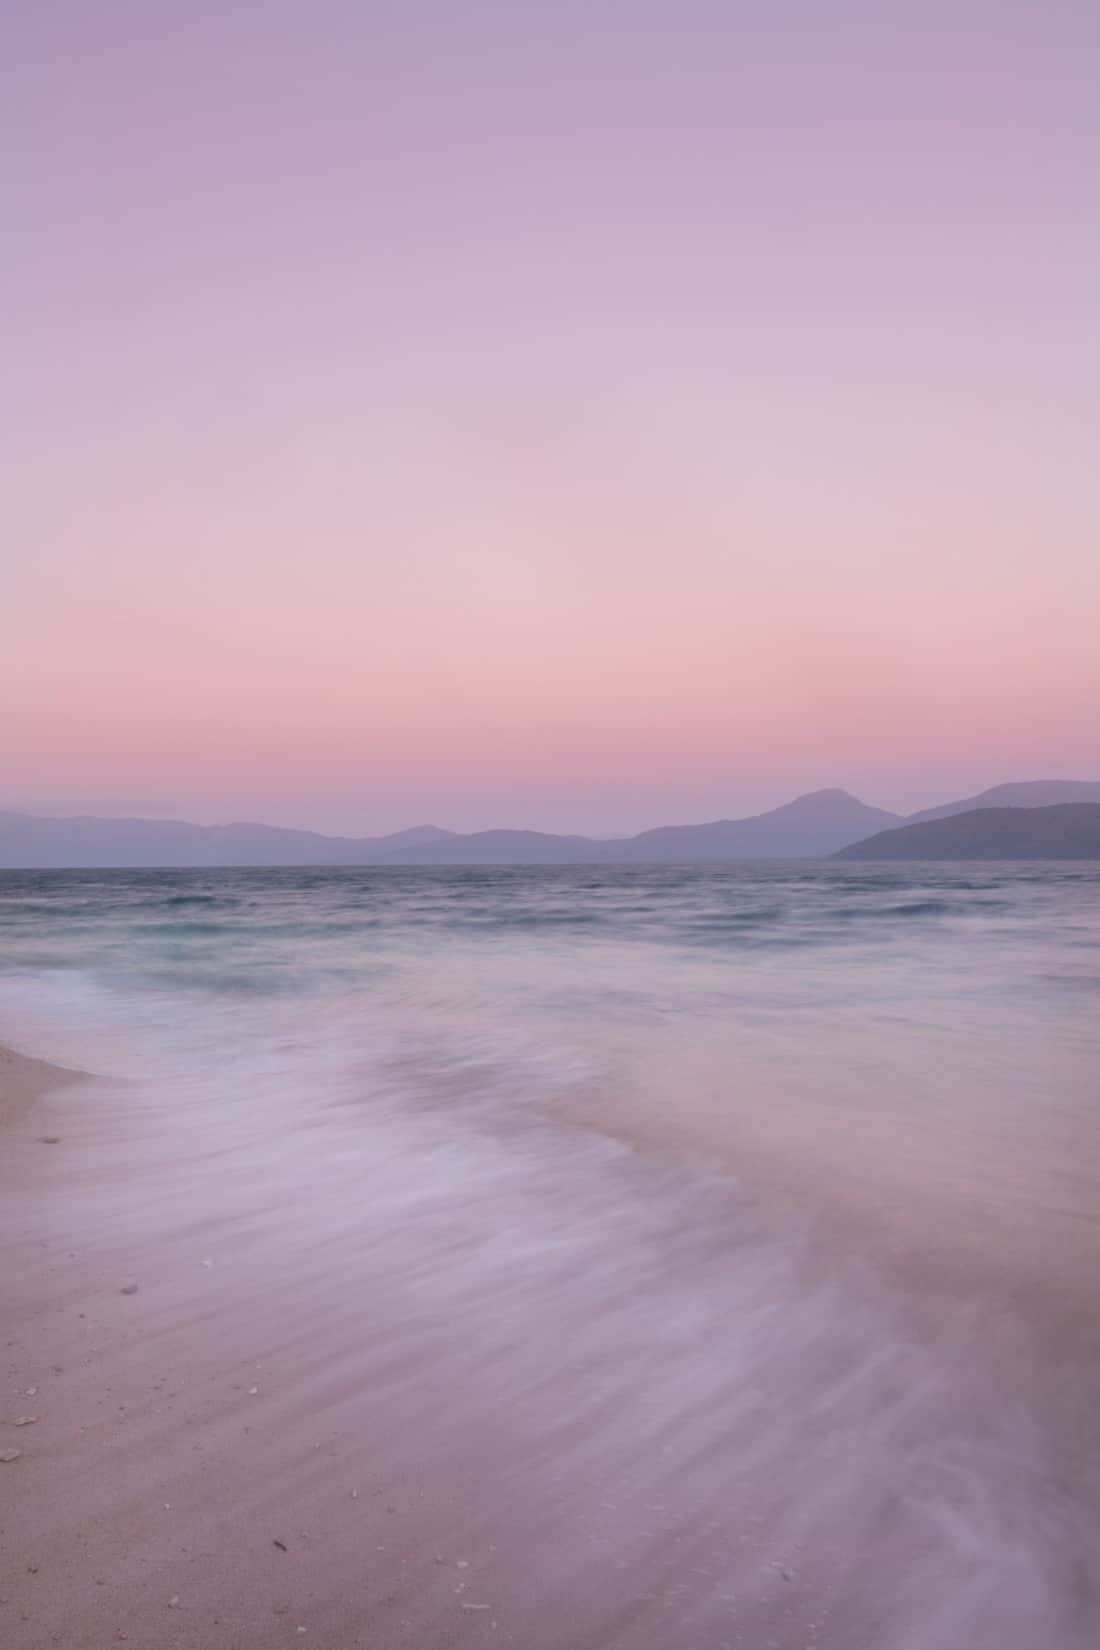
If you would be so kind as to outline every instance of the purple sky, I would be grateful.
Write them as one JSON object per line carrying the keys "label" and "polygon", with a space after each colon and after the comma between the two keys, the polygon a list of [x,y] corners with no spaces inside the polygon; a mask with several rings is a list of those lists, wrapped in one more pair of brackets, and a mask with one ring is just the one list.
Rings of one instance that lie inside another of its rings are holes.
{"label": "purple sky", "polygon": [[836,0],[502,3],[44,3],[8,9],[0,61],[5,193],[4,575],[0,608],[0,694],[5,710],[0,805],[92,806],[380,831],[419,820],[617,831],[666,820],[745,812],[821,784],[844,784],[887,806],[919,806],[1011,777],[1100,777],[1100,96],[1100,7],[1066,1],[847,5]]}

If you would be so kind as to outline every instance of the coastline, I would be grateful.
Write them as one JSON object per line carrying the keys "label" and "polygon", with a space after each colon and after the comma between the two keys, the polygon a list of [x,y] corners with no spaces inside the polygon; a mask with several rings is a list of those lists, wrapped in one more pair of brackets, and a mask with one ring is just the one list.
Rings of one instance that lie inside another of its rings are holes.
{"label": "coastline", "polygon": [[[287,1644],[382,1647],[419,1644],[482,1645],[491,1610],[473,1577],[491,1555],[478,1503],[478,1468],[491,1459],[495,1442],[484,1422],[471,1434],[440,1410],[432,1366],[448,1349],[440,1329],[410,1321],[407,1306],[378,1274],[367,1334],[356,1289],[364,1282],[348,1212],[313,1235],[323,1258],[310,1253],[310,1221],[285,1220],[286,1199],[270,1205],[271,1182],[295,1168],[282,1154],[249,1170],[243,1151],[224,1150],[197,1131],[174,1134],[167,1116],[136,1101],[130,1084],[79,1073],[6,1047],[0,1067],[0,1238],[7,1262],[0,1283],[0,1315],[5,1327],[0,1447],[0,1637],[14,1650],[103,1650],[126,1642],[195,1650],[222,1642],[269,1650]],[[493,1644],[519,1642],[495,1626]]]}
{"label": "coastline", "polygon": [[[968,1432],[987,1401],[991,1343],[1006,1412],[1031,1399],[1031,1339],[1002,1314],[930,1311],[917,1296],[887,1308],[872,1277],[845,1277],[772,1243],[755,1255],[752,1235],[705,1210],[662,1270],[649,1250],[635,1262],[629,1224],[613,1250],[615,1271],[588,1284],[585,1239],[551,1266],[552,1292],[530,1293],[534,1258],[566,1242],[552,1174],[544,1206],[500,1193],[476,1203],[417,1205],[426,1154],[404,1185],[392,1144],[439,1147],[430,1115],[390,1124],[353,1108],[318,1120],[259,1111],[244,1121],[161,1105],[150,1091],[9,1054],[5,1090],[21,1108],[0,1149],[0,1235],[4,1248],[5,1390],[0,1449],[20,1452],[4,1464],[0,1626],[13,1650],[108,1650],[121,1642],[175,1650],[321,1644],[325,1650],[661,1650],[768,1644],[780,1650],[922,1643],[908,1630],[951,1585],[947,1552],[916,1548],[903,1520],[885,1532],[875,1472],[863,1483],[863,1452],[920,1463],[926,1491],[966,1506],[985,1493],[990,1463]],[[1052,1605],[1029,1560],[977,1524],[974,1586],[989,1587],[1004,1646],[1030,1644]],[[604,1158],[585,1195],[623,1208],[622,1187],[653,1172],[657,1153]],[[1014,1424],[1005,1441],[1005,1488],[1048,1471],[1047,1445]],[[838,1364],[820,1362],[820,1325],[853,1311],[851,1349]],[[695,1290],[688,1338],[653,1338],[653,1321],[670,1323],[686,1276]],[[1093,1493],[1074,1481],[1087,1418],[1062,1459],[1056,1499]],[[1056,1576],[1091,1537],[1084,1529],[1044,1558]],[[935,1365],[924,1367],[913,1330],[942,1338]],[[733,1307],[749,1338],[729,1341],[720,1321]],[[746,1240],[744,1282],[731,1284],[729,1262]],[[1036,1551],[1052,1508],[1036,1502]],[[1058,1649],[1089,1642],[1066,1623]],[[594,1204],[581,1200],[569,1219],[590,1220]],[[932,1377],[947,1384],[913,1403]]]}

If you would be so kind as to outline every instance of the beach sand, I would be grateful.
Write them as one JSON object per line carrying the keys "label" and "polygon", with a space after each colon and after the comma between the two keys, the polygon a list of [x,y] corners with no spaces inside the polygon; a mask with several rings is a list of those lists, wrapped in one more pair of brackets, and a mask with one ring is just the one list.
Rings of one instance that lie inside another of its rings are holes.
{"label": "beach sand", "polygon": [[[506,1183],[488,1200],[416,1202],[386,1155],[364,1161],[360,1117],[304,1123],[285,1139],[279,1121],[161,1109],[133,1084],[85,1078],[9,1053],[0,1065],[4,1364],[0,1467],[0,1636],[8,1650],[101,1650],[125,1642],[146,1650],[262,1650],[304,1642],[335,1650],[516,1645],[532,1650],[958,1650],[1088,1646],[1097,1617],[1078,1465],[1051,1455],[1030,1402],[1033,1349],[1017,1325],[961,1308],[957,1322],[854,1322],[847,1342],[835,1327],[853,1303],[784,1250],[764,1251],[737,1296],[714,1232],[683,1253],[676,1232],[604,1276],[556,1225],[537,1251],[543,1290],[532,1295],[538,1208],[512,1209]],[[685,1317],[672,1282],[687,1267],[701,1290]],[[804,1294],[787,1322],[775,1307],[797,1280]],[[989,1497],[1001,1484],[1013,1508],[1003,1521]],[[1071,1424],[1072,1382],[1058,1401]],[[732,1305],[738,1338],[721,1339]],[[938,1336],[934,1365],[919,1342]]]}
{"label": "beach sand", "polygon": [[83,1074],[0,1046],[0,1128],[13,1123],[25,1116],[40,1097],[48,1091],[82,1080]]}
{"label": "beach sand", "polygon": [[[687,1559],[705,1564],[717,1530],[709,1521],[673,1556],[659,1507],[644,1515],[645,1581],[621,1558],[598,1561],[634,1486],[584,1482],[581,1503],[559,1481],[559,1465],[592,1431],[587,1408],[568,1401],[547,1427],[549,1388],[535,1353],[511,1359],[508,1406],[496,1403],[494,1365],[514,1349],[505,1300],[496,1326],[463,1325],[463,1301],[409,1300],[406,1287],[425,1263],[395,1237],[361,1239],[358,1201],[329,1158],[325,1198],[305,1199],[298,1158],[279,1151],[266,1160],[228,1127],[225,1142],[198,1137],[148,1109],[127,1084],[88,1079],[6,1052],[2,1151],[4,1380],[0,1443],[20,1456],[0,1465],[0,1631],[9,1650],[99,1650],[122,1643],[176,1650],[223,1645],[249,1650],[310,1642],[327,1647],[565,1645],[657,1642],[638,1618],[656,1607],[681,1643],[675,1616],[691,1615],[676,1587]],[[586,1524],[583,1509],[600,1501],[607,1531]],[[772,1584],[780,1603],[787,1584],[776,1568]],[[706,1567],[708,1609],[718,1569]]]}

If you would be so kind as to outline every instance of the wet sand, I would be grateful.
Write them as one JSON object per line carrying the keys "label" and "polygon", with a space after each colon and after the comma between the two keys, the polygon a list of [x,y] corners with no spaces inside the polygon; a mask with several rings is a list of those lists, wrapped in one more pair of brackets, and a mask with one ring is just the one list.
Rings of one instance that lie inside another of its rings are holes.
{"label": "wet sand", "polygon": [[22,1119],[40,1097],[50,1090],[83,1080],[84,1074],[0,1046],[0,1128]]}
{"label": "wet sand", "polygon": [[[491,1198],[465,1187],[459,1200],[404,1179],[383,1117],[366,1152],[361,1114],[301,1120],[162,1108],[135,1084],[86,1080],[8,1054],[0,1067],[6,1118],[1,1141],[4,1385],[0,1448],[21,1453],[0,1465],[3,1518],[0,1629],[11,1650],[102,1650],[119,1642],[168,1650],[320,1644],[331,1650],[515,1645],[537,1650],[1078,1650],[1096,1643],[1095,1465],[1063,1442],[1089,1437],[1090,1382],[1044,1364],[1026,1323],[969,1301],[896,1303],[859,1259],[823,1267],[812,1241],[778,1240],[731,1225],[726,1185],[701,1180],[691,1230],[628,1214],[672,1172],[608,1149],[589,1171],[578,1152],[568,1222],[557,1211],[566,1153],[533,1188],[494,1168]],[[447,1169],[429,1119],[413,1119],[400,1134],[444,1184]]]}
{"label": "wet sand", "polygon": [[[891,1275],[913,1291],[1001,1301],[1043,1332],[1045,1340],[1100,1368],[1100,1315],[1094,1309],[1100,1272],[1100,1116],[1094,1101],[1097,1084],[1094,1060],[1052,1049],[1044,1071],[1057,1111],[1030,1085],[1013,1094],[1007,1082],[984,1090],[977,1071],[962,1105],[950,1085],[931,1095],[920,1088],[921,1050],[912,1052],[913,1089],[848,1080],[843,1088],[812,1062],[794,1078],[755,1085],[752,1069],[738,1073],[726,1050],[697,1047],[691,1060],[665,1066],[655,1057],[628,1094],[572,1095],[561,1112],[651,1150],[722,1163],[743,1193],[779,1208],[812,1207],[817,1228],[840,1248],[868,1252],[888,1262]],[[689,1091],[691,1104],[669,1107],[667,1095]]]}

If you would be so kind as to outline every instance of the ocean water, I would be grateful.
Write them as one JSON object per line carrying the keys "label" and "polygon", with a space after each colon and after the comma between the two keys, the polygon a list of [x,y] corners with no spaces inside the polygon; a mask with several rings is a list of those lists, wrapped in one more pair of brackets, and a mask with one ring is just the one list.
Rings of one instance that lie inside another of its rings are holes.
{"label": "ocean water", "polygon": [[[874,1650],[1087,1650],[1100,1631],[1100,866],[794,866],[0,873],[0,1041],[130,1082],[146,1108],[295,1186],[286,1221],[400,1235],[387,1274],[409,1300],[472,1328],[481,1383],[538,1494],[563,1507],[584,1539],[558,1556],[588,1580],[597,1562],[611,1609],[641,1611],[631,1643]],[[652,1586],[654,1554],[682,1554],[664,1592]]]}

